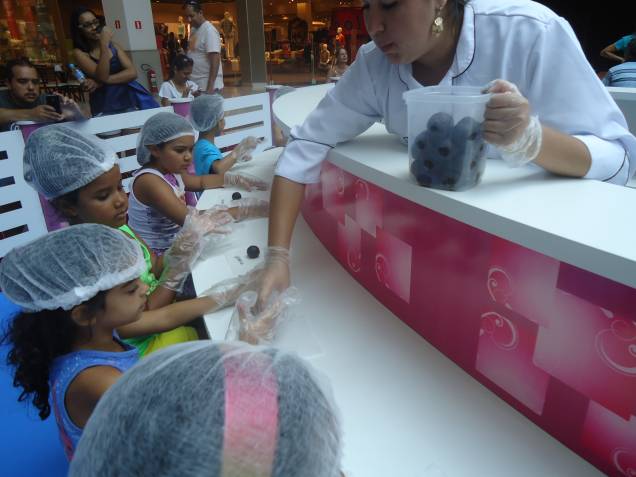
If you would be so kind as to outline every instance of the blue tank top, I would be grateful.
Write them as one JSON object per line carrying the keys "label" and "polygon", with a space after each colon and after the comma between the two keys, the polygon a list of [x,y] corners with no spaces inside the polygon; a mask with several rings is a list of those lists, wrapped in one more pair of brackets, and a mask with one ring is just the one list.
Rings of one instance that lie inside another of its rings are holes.
{"label": "blue tank top", "polygon": [[76,447],[82,433],[82,429],[75,425],[68,414],[65,405],[65,395],[70,384],[80,372],[88,368],[96,366],[108,366],[124,372],[132,367],[139,359],[137,349],[121,341],[115,333],[113,338],[122,346],[125,351],[119,352],[111,352],[91,350],[81,350],[58,357],[52,362],[49,379],[52,405],[60,436],[68,461],[72,459]]}
{"label": "blue tank top", "polygon": [[[133,93],[126,82],[121,84],[105,84],[98,88],[90,95],[89,99],[92,115],[96,116],[99,114],[112,114],[130,111],[136,109],[136,105]],[[109,48],[112,54],[110,61],[109,75],[113,75],[120,72],[124,69],[118,56],[116,48],[110,43]],[[97,63],[97,59],[91,56],[91,59]]]}

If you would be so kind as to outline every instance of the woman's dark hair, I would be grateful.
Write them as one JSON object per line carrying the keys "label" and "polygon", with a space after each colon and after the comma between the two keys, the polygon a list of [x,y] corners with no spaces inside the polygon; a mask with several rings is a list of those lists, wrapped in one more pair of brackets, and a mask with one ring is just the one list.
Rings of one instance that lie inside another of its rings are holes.
{"label": "woman's dark hair", "polygon": [[466,4],[470,2],[470,0],[450,0],[447,4],[447,11],[449,16],[451,20],[451,24],[461,30],[461,21],[463,18],[464,8]]}
{"label": "woman's dark hair", "polygon": [[73,47],[85,52],[89,52],[91,48],[88,42],[85,38],[79,26],[79,17],[85,13],[91,13],[99,20],[101,17],[92,10],[84,6],[78,6],[72,13],[70,23],[71,36],[73,43]]}
{"label": "woman's dark hair", "polygon": [[177,54],[171,64],[170,69],[170,74],[169,76],[171,80],[174,76],[174,72],[185,68],[193,65],[193,60],[187,56],[183,54]]}
{"label": "woman's dark hair", "polygon": [[203,8],[198,0],[185,0],[182,5],[182,9],[184,9],[189,6],[192,7],[193,11],[197,13],[202,12]]}
{"label": "woman's dark hair", "polygon": [[[8,344],[12,346],[7,357],[7,364],[15,368],[13,383],[14,387],[23,387],[17,401],[22,402],[30,398],[33,404],[39,411],[39,417],[44,421],[50,414],[49,395],[50,391],[49,380],[50,368],[54,359],[71,352],[78,326],[72,319],[69,311],[65,311],[60,308],[55,310],[45,310],[33,313],[22,312],[13,319],[9,325],[6,333],[2,339],[2,344]],[[100,292],[96,296],[84,303],[86,316],[92,316],[99,310],[104,309],[106,292]]]}
{"label": "woman's dark hair", "polygon": [[624,56],[625,61],[636,61],[636,39],[633,39],[627,46],[625,49]]}
{"label": "woman's dark hair", "polygon": [[53,208],[73,224],[73,217],[69,217],[65,212],[64,207],[66,205],[76,206],[79,202],[79,196],[80,192],[83,187],[82,187],[56,198],[49,201]]}

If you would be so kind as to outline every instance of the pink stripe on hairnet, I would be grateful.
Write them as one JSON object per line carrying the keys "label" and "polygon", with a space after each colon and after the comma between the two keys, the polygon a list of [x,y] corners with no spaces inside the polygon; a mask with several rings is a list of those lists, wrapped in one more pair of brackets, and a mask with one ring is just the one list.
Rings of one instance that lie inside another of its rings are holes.
{"label": "pink stripe on hairnet", "polygon": [[278,389],[276,377],[273,372],[271,357],[263,353],[256,353],[246,362],[244,357],[229,357],[224,361],[225,373],[225,426],[223,452],[222,477],[270,477],[273,467],[278,435]]}

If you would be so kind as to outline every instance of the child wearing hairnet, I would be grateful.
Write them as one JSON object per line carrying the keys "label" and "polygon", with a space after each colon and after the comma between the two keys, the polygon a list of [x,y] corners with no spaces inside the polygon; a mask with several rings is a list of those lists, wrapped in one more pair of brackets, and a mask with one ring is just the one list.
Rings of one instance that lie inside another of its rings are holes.
{"label": "child wearing hairnet", "polygon": [[224,157],[214,142],[215,137],[219,136],[225,127],[223,103],[223,97],[217,94],[199,96],[191,103],[190,118],[192,125],[200,134],[193,151],[196,175],[217,174],[223,174],[233,167],[236,162],[246,162],[252,159],[252,153],[259,143],[258,139],[252,136],[246,137],[228,154]]}
{"label": "child wearing hairnet", "polygon": [[[43,420],[49,416],[52,406],[67,456],[71,458],[84,426],[103,393],[128,369],[140,359],[137,350],[121,340],[161,332],[183,324],[188,313],[180,313],[188,304],[176,303],[157,310],[145,311],[148,286],[138,278],[147,270],[143,252],[136,243],[118,230],[99,224],[79,224],[57,231],[10,251],[0,264],[0,287],[9,300],[22,308],[23,312],[13,319],[4,340],[11,345],[7,363],[15,367],[13,384],[22,388],[19,400],[31,399]],[[202,312],[209,312],[232,303],[243,290],[243,285],[249,281],[249,277],[238,277],[234,282],[211,288],[205,297],[198,300]]]}
{"label": "child wearing hairnet", "polygon": [[[238,187],[249,190],[253,189],[266,190],[268,185],[263,181],[248,174],[226,173],[217,175],[193,176],[188,174],[187,170],[192,161],[192,150],[194,142],[194,132],[189,122],[182,117],[173,113],[161,112],[148,119],[140,132],[137,148],[137,160],[142,167],[133,176],[130,194],[129,223],[156,254],[162,255],[168,248],[183,225],[188,214],[185,198],[185,191],[200,191],[207,189],[222,187]],[[237,218],[256,217],[267,217],[269,202],[250,199],[245,205]]]}
{"label": "child wearing hairnet", "polygon": [[154,354],[134,367],[117,382],[99,404],[85,430],[70,468],[69,475],[105,477],[127,475],[198,477],[341,477],[341,434],[337,410],[324,379],[318,380],[310,366],[295,355],[277,349],[234,343],[195,342],[178,345]]}
{"label": "child wearing hairnet", "polygon": [[[95,223],[117,228],[136,241],[143,252],[146,266],[139,279],[148,287],[146,308],[150,310],[161,309],[173,302],[176,294],[208,238],[228,231],[226,225],[233,220],[228,212],[220,208],[205,212],[190,210],[183,229],[176,236],[170,247],[162,257],[155,256],[127,223],[128,197],[123,190],[121,175],[115,154],[104,149],[99,139],[79,133],[62,124],[38,129],[29,138],[25,147],[24,160],[25,180],[56,207],[72,224]],[[187,326],[180,326],[165,332],[128,339],[128,343],[137,347],[141,356],[175,343],[199,339],[196,330]],[[189,300],[181,302],[179,310],[181,320],[185,323],[199,316],[207,309],[207,301]],[[244,204],[240,200],[234,215],[243,212]]]}

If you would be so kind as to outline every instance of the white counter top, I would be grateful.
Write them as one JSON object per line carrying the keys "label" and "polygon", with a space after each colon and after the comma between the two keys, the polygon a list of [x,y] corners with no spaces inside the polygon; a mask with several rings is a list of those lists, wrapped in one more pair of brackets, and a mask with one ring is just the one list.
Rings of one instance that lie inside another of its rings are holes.
{"label": "white counter top", "polygon": [[[599,471],[529,421],[472,378],[391,313],[345,271],[315,237],[303,219],[299,217],[292,244],[292,278],[303,299],[274,344],[295,351],[308,360],[330,380],[341,418],[344,438],[343,469],[348,477],[429,477],[425,470],[433,464],[448,477],[484,476],[493,477],[531,477],[544,476],[583,477],[602,476]],[[193,271],[195,286],[200,292],[217,281],[234,275],[242,268],[233,257],[243,253],[247,245],[256,244],[264,250],[267,231],[266,218],[239,223],[234,233],[220,244],[216,251]],[[205,316],[205,323],[213,339],[223,339],[233,310],[227,309]],[[279,153],[279,149],[266,152],[248,163],[249,171],[263,178],[271,178],[274,162]],[[201,209],[231,198],[232,188],[205,191],[199,203]],[[262,196],[262,192],[241,192],[245,196]]]}
{"label": "white counter top", "polygon": [[[482,183],[478,187],[465,192],[445,192],[418,186],[409,174],[407,148],[394,136],[388,134],[382,125],[376,124],[359,137],[332,150],[328,159],[337,166],[388,191],[467,224],[559,260],[632,287],[636,287],[636,221],[633,216],[636,205],[636,190],[600,182],[556,177],[534,166],[512,169],[499,160],[489,160]],[[313,87],[302,88],[281,97],[274,103],[273,110],[278,120],[289,128],[301,123],[332,85],[321,85]]]}

